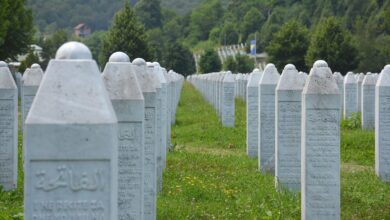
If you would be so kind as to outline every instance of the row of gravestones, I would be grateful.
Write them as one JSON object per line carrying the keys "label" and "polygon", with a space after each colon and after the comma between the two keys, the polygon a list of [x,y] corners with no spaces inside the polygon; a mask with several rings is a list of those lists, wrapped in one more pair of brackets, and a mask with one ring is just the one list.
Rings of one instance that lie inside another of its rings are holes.
{"label": "row of gravestones", "polygon": [[[376,129],[376,174],[385,181],[390,181],[390,140],[386,136],[390,130],[390,66],[385,67],[379,77],[375,74],[360,75],[356,76],[350,72],[343,80],[340,73],[333,74],[325,61],[317,61],[311,70],[309,76],[305,73],[297,71],[294,65],[286,65],[281,76],[273,64],[269,64],[263,72],[256,69],[248,76],[247,93],[247,152],[250,157],[257,157],[259,162],[259,169],[275,176],[275,182],[278,189],[285,188],[294,191],[302,191],[302,219],[340,219],[340,122],[342,111],[349,108],[345,103],[361,101],[361,106],[363,118],[363,127],[370,128],[374,125]],[[221,73],[215,73],[206,75],[192,76],[187,79],[211,100],[218,100],[219,95],[215,91],[213,81],[221,82]],[[354,79],[353,87],[355,91],[362,91],[360,96],[356,93],[349,95],[350,76]],[[357,107],[351,112],[359,112]],[[361,86],[357,83],[360,76]],[[372,122],[374,116],[376,123]]]}
{"label": "row of gravestones", "polygon": [[235,85],[236,81],[233,74],[230,72],[221,72],[217,73],[214,73],[198,75],[192,75],[187,77],[187,81],[194,85],[202,94],[209,103],[215,108],[217,113],[221,119],[222,125],[226,127],[234,127],[235,121],[235,90],[236,86]]}
{"label": "row of gravestones", "polygon": [[[55,59],[51,60],[45,73],[35,64],[24,73],[22,83],[22,115],[23,125],[24,197],[25,219],[156,219],[156,208],[157,192],[162,189],[162,173],[166,164],[166,154],[170,146],[170,130],[174,120],[184,78],[173,71],[168,72],[157,63],[148,63],[138,57],[131,63],[129,57],[121,52],[113,53],[101,75],[96,62],[92,58],[90,50],[83,44],[75,42],[69,42],[58,49]],[[0,61],[0,184],[7,190],[15,188],[17,179],[17,134],[18,94],[16,86],[6,63]]]}

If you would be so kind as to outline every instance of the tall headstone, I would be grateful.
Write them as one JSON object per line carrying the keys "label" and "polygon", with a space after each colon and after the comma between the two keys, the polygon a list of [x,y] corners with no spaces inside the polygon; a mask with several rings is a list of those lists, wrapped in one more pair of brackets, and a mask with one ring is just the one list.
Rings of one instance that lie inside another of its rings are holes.
{"label": "tall headstone", "polygon": [[143,219],[143,184],[144,142],[143,138],[144,134],[144,99],[137,79],[131,63],[129,57],[125,54],[121,52],[117,52],[112,54],[105,68],[102,76],[118,119],[118,220],[135,219]]}
{"label": "tall headstone", "polygon": [[340,110],[341,108],[340,114],[340,118],[342,117],[344,106],[343,108],[344,104],[344,98],[343,100],[344,94],[344,78],[341,74],[340,72],[335,72],[333,75],[334,79],[335,79],[339,89],[340,95],[342,98],[340,100]]}
{"label": "tall headstone", "polygon": [[247,116],[247,136],[246,134],[247,139],[246,144],[247,142],[247,155],[253,158],[257,158],[258,154],[258,104],[259,100],[258,96],[259,88],[259,82],[263,73],[259,69],[255,69],[250,75],[248,80],[247,89],[247,103],[246,101],[247,108],[246,112]]}
{"label": "tall headstone", "polygon": [[294,65],[289,64],[285,66],[278,84],[276,88],[276,122],[275,127],[276,131],[275,138],[275,183],[278,188],[286,188],[293,191],[300,191],[301,165],[301,121],[302,99],[302,91],[306,81],[300,76]]}
{"label": "tall headstone", "polygon": [[361,112],[361,108],[362,96],[362,84],[365,77],[366,76],[362,73],[360,73],[357,77],[357,98],[358,112]]}
{"label": "tall headstone", "polygon": [[352,113],[356,113],[358,112],[357,93],[357,89],[358,87],[356,78],[352,72],[348,72],[344,79],[344,118],[346,119],[350,117]]}
{"label": "tall headstone", "polygon": [[144,205],[143,209],[144,213],[144,219],[156,219],[157,187],[157,152],[156,141],[157,137],[156,133],[157,115],[156,111],[158,102],[157,91],[154,82],[154,77],[148,73],[145,59],[137,58],[131,63],[133,63],[136,75],[144,97],[145,103],[144,132],[144,193],[143,195]]}
{"label": "tall headstone", "polygon": [[23,77],[21,73],[20,72],[16,72],[15,75],[15,80],[18,90],[18,97],[21,98],[22,90],[22,77]]}
{"label": "tall headstone", "polygon": [[226,127],[234,127],[235,125],[235,110],[234,91],[234,87],[235,85],[233,73],[229,72],[227,73],[226,73],[223,79],[222,92],[222,125]]}
{"label": "tall headstone", "polygon": [[268,172],[273,176],[275,172],[275,90],[280,77],[280,76],[274,64],[267,64],[259,83],[259,136],[258,159],[258,164],[260,170]]}
{"label": "tall headstone", "polygon": [[380,74],[376,85],[375,104],[375,165],[375,169],[376,175],[384,181],[390,182],[390,140],[389,136],[390,128],[390,65],[386,65]]}
{"label": "tall headstone", "polygon": [[24,125],[27,115],[32,104],[40,84],[43,77],[43,72],[39,65],[37,64],[33,64],[30,69],[26,70],[26,71],[23,76],[23,80],[22,99],[22,121],[23,125]]}
{"label": "tall headstone", "polygon": [[18,165],[18,95],[17,88],[7,64],[0,60],[0,185],[6,190],[15,189],[17,184]]}
{"label": "tall headstone", "polygon": [[44,78],[26,120],[24,138],[26,152],[24,184],[25,193],[24,206],[24,216],[26,220],[45,219],[117,219],[118,154],[117,149],[117,119],[96,63],[92,58],[91,52],[85,45],[75,42],[70,42],[61,46],[56,53],[56,59],[50,61]]}
{"label": "tall headstone", "polygon": [[375,88],[377,81],[377,77],[373,74],[367,74],[364,79],[362,85],[362,89],[361,114],[362,128],[365,129],[370,129],[374,130],[375,128]]}
{"label": "tall headstone", "polygon": [[325,61],[317,61],[314,65],[304,88],[302,98],[302,129],[301,196],[301,216],[303,220],[308,219],[340,219],[340,95],[338,87],[330,69]]}

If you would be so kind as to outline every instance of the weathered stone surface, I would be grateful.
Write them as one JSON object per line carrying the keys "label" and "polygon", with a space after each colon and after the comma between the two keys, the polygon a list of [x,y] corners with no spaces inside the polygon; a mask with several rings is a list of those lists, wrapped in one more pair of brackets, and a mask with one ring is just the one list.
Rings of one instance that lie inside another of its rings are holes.
{"label": "weathered stone surface", "polygon": [[361,112],[362,102],[362,84],[365,77],[366,76],[362,73],[360,73],[357,77],[357,98],[358,112]]}
{"label": "weathered stone surface", "polygon": [[118,119],[118,219],[122,220],[131,219],[143,219],[143,188],[144,138],[144,124],[145,108],[143,95],[133,68],[128,56],[121,52],[115,52],[110,58],[103,72],[102,76]]}
{"label": "weathered stone surface", "polygon": [[232,75],[231,72],[227,72],[229,73],[226,73],[223,79],[222,92],[222,122],[223,126],[228,127],[234,127],[235,123],[235,110],[234,91],[234,87],[235,85],[233,73]]}
{"label": "weathered stone surface", "polygon": [[17,184],[18,166],[17,168],[18,160],[18,95],[17,88],[7,64],[0,60],[0,186],[2,186],[4,190],[16,189]]}
{"label": "weathered stone surface", "polygon": [[157,185],[157,145],[156,141],[157,137],[157,106],[158,102],[157,91],[155,84],[153,75],[148,73],[146,63],[142,58],[138,58],[132,61],[134,66],[135,72],[143,94],[145,102],[144,134],[144,204],[144,219],[156,219]]}
{"label": "weathered stone surface", "polygon": [[25,220],[34,219],[117,219],[117,186],[118,182],[117,119],[113,108],[101,77],[99,69],[90,52],[81,57],[76,53],[87,48],[80,43],[72,42],[63,45],[57,52],[56,59],[50,61],[45,76],[26,120],[24,141],[26,145],[25,174],[25,215]]}
{"label": "weathered stone surface", "polygon": [[375,110],[375,169],[376,175],[382,179],[383,181],[390,182],[390,141],[389,137],[390,127],[390,65],[386,65],[380,74],[376,85],[375,104],[376,105]]}
{"label": "weathered stone surface", "polygon": [[333,77],[335,80],[337,84],[339,89],[340,95],[342,98],[340,100],[340,109],[341,109],[340,113],[340,117],[341,119],[343,114],[344,108],[344,78],[341,74],[340,72],[335,72],[333,75]]}
{"label": "weathered stone surface", "polygon": [[260,70],[256,69],[250,74],[248,81],[247,88],[247,112],[246,110],[247,118],[247,155],[253,158],[257,158],[258,154],[258,112],[259,100],[258,96],[259,88],[259,82],[263,73]]}
{"label": "weathered stone surface", "polygon": [[22,100],[22,120],[24,126],[24,124],[26,119],[38,89],[40,84],[43,77],[43,72],[39,65],[34,65],[33,63],[34,67],[27,69],[23,75],[23,79]]}
{"label": "weathered stone surface", "polygon": [[265,69],[259,83],[259,136],[258,159],[258,164],[260,170],[268,172],[273,176],[275,172],[275,89],[280,77],[280,76],[276,68],[273,64],[268,64]]}
{"label": "weathered stone surface", "polygon": [[286,188],[293,191],[300,191],[301,167],[301,119],[302,91],[305,84],[305,79],[301,76],[299,74],[294,65],[290,64],[285,66],[278,84],[276,88],[276,122],[275,126],[276,130],[275,138],[275,183],[278,188]]}
{"label": "weathered stone surface", "polygon": [[357,93],[357,89],[358,87],[356,78],[352,72],[348,72],[344,79],[344,118],[346,119],[350,117],[352,113],[356,113],[358,112]]}
{"label": "weathered stone surface", "polygon": [[374,130],[375,128],[375,88],[377,80],[376,76],[370,73],[365,76],[365,78],[362,84],[362,102],[361,106],[362,126],[363,129],[370,129]]}
{"label": "weathered stone surface", "polygon": [[338,87],[330,69],[327,65],[325,61],[317,61],[311,71],[303,91],[302,100],[302,129],[301,196],[301,215],[302,219],[340,219],[340,95]]}

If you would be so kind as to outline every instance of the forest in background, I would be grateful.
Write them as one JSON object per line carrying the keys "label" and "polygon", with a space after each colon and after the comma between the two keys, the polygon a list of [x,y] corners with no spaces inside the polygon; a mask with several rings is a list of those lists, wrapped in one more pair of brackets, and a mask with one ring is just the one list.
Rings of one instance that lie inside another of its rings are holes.
{"label": "forest in background", "polygon": [[[390,62],[390,0],[244,0],[208,0],[204,1],[166,0],[140,0],[133,6],[139,21],[144,24],[149,42],[153,51],[154,60],[163,61],[164,57],[172,43],[178,44],[193,51],[201,51],[226,44],[249,43],[257,33],[257,46],[258,52],[267,51],[275,34],[281,31],[283,25],[292,20],[296,20],[308,30],[309,37],[314,33],[323,19],[332,16],[336,18],[352,37],[348,38],[357,50],[354,59],[356,63],[351,70],[362,71],[380,71],[384,64]],[[59,30],[66,29],[69,36],[74,25],[84,21],[93,28],[94,33],[90,38],[84,40],[93,49],[99,50],[99,44],[111,22],[113,14],[124,4],[122,0],[107,1],[99,0],[73,0],[65,1],[53,0],[49,1],[39,0],[30,0],[28,3],[33,10],[36,25],[41,33],[52,35]],[[310,67],[306,66],[305,71]]]}

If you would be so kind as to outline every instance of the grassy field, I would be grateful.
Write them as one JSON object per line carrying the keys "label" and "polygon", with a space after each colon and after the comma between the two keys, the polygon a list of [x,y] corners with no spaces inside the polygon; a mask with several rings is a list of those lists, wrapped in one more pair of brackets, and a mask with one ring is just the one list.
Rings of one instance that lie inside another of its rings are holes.
{"label": "grassy field", "polygon": [[[300,195],[284,191],[276,193],[273,177],[257,171],[257,161],[246,156],[245,151],[246,120],[245,115],[245,103],[240,100],[236,100],[236,128],[222,128],[213,108],[207,104],[197,91],[190,84],[185,84],[177,113],[177,123],[173,128],[173,136],[174,150],[169,153],[167,170],[164,174],[164,185],[162,193],[158,196],[158,219],[300,219]],[[374,133],[362,131],[358,128],[350,128],[343,126],[341,135],[342,185],[342,219],[390,219],[390,185],[379,181],[374,174]],[[17,190],[9,192],[0,191],[0,220],[7,219],[23,219],[23,175],[21,163],[19,163],[19,183]],[[21,158],[21,150],[18,157]]]}

